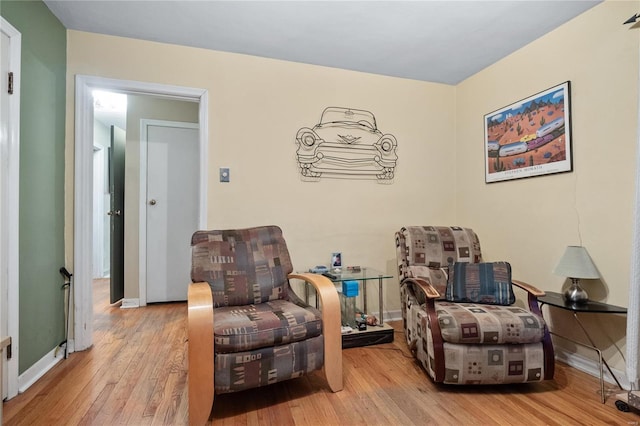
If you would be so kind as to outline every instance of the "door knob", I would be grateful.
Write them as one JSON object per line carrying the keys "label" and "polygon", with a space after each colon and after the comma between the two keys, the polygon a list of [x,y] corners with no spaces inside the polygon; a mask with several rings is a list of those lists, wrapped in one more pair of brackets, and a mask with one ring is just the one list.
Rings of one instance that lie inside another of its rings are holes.
{"label": "door knob", "polygon": [[115,216],[121,216],[121,210],[116,210],[114,211],[109,211],[108,210],[107,215],[112,216],[112,215]]}
{"label": "door knob", "polygon": [[151,199],[149,202],[150,206],[151,204],[152,206],[157,204],[157,201],[155,199]]}

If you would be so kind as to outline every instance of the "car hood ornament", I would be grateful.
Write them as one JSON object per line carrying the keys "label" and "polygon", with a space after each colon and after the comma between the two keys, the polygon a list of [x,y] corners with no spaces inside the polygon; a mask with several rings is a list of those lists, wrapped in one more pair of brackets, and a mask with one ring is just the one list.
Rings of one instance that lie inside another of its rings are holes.
{"label": "car hood ornament", "polygon": [[346,143],[349,144],[351,144],[358,141],[362,137],[357,137],[350,135],[340,135],[338,134],[337,136]]}

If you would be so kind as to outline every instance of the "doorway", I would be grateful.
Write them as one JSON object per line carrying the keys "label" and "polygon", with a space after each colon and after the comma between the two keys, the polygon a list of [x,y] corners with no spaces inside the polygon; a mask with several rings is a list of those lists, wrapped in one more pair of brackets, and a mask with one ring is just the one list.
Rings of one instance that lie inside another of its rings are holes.
{"label": "doorway", "polygon": [[124,198],[127,98],[126,94],[97,90],[93,90],[94,104],[93,159],[93,279],[101,279],[109,284],[110,292],[109,303],[114,304],[122,301],[124,294]]}
{"label": "doorway", "polygon": [[[76,76],[76,121],[74,207],[74,298],[74,338],[71,351],[88,349],[93,341],[93,315],[92,262],[93,252],[92,248],[93,166],[93,113],[91,92],[96,89],[139,95],[149,98],[172,99],[196,103],[199,124],[198,139],[198,151],[199,173],[197,177],[198,184],[197,215],[198,227],[202,228],[206,227],[207,160],[208,106],[208,95],[207,90],[149,83],[84,76]],[[127,204],[127,191],[125,191],[125,205]],[[123,305],[129,296],[125,294]],[[129,191],[136,194],[137,190]],[[136,245],[138,240],[136,232]]]}
{"label": "doorway", "polygon": [[[150,275],[149,302],[185,301],[190,268],[190,237],[198,228],[198,165],[199,158],[198,105],[194,102],[156,98],[146,95],[117,93],[94,89],[94,154],[93,185],[94,189],[93,252],[93,278],[110,287],[110,304],[121,303],[124,308],[143,306],[147,303],[146,276]],[[125,282],[131,295],[137,286],[139,298],[130,297],[124,300]],[[191,121],[187,122],[148,119],[143,117],[166,117]],[[135,242],[135,236],[138,232],[141,238]],[[139,252],[139,265],[135,263]],[[125,228],[128,236],[125,243]]]}

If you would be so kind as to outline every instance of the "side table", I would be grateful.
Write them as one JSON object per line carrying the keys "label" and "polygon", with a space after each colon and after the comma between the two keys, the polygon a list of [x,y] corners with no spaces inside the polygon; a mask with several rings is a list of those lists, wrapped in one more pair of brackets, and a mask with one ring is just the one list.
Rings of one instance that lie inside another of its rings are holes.
{"label": "side table", "polygon": [[[383,305],[383,286],[384,280],[393,278],[393,276],[377,270],[373,268],[363,267],[358,271],[354,272],[343,269],[341,273],[332,273],[335,278],[329,278],[341,291],[342,281],[355,280],[359,282],[359,292],[362,302],[363,311],[367,314],[367,287],[369,283],[378,283],[378,304],[379,308],[378,317],[379,326],[368,326],[366,330],[353,330],[352,332],[342,335],[342,344],[343,348],[347,348],[364,346],[376,344],[393,342],[394,334],[394,329],[384,322]],[[308,304],[309,296],[309,285],[305,286],[305,300]]]}
{"label": "side table", "polygon": [[572,342],[581,346],[594,350],[598,353],[601,399],[602,403],[606,402],[603,372],[603,365],[605,366],[620,389],[623,389],[607,362],[602,356],[602,352],[596,345],[585,327],[580,320],[578,314],[594,313],[603,314],[627,314],[626,308],[599,302],[591,301],[581,304],[566,303],[561,293],[546,291],[544,296],[538,298],[541,310],[545,304],[557,308],[571,311],[574,319],[588,340],[590,345],[579,342],[565,336],[555,333],[550,330],[550,334]]}

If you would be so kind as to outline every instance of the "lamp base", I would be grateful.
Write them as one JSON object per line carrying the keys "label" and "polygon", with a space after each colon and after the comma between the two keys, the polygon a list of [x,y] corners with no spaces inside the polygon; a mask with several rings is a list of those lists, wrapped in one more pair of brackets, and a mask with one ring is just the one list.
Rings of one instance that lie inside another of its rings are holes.
{"label": "lamp base", "polygon": [[580,286],[579,279],[572,278],[572,282],[570,287],[564,292],[564,298],[567,303],[578,304],[582,304],[588,302],[588,295],[586,291]]}

